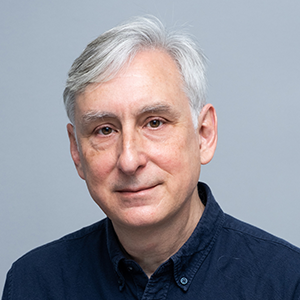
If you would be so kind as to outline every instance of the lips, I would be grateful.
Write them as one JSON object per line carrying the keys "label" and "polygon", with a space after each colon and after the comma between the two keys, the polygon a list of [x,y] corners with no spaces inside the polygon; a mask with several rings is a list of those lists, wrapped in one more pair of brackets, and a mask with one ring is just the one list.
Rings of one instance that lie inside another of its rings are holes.
{"label": "lips", "polygon": [[119,193],[124,193],[124,194],[128,193],[128,194],[132,193],[133,194],[142,192],[150,190],[156,187],[159,184],[156,184],[148,186],[133,187],[129,187],[118,189],[115,191]]}

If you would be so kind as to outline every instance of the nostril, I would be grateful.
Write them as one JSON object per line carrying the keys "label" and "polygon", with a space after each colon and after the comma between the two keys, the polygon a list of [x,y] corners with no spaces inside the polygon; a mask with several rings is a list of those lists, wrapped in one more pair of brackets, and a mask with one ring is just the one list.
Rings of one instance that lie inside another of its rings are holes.
{"label": "nostril", "polygon": [[130,148],[126,147],[119,156],[118,161],[118,166],[121,171],[127,174],[131,174],[135,173],[136,169],[138,168],[139,164],[138,154]]}
{"label": "nostril", "polygon": [[119,146],[120,146],[119,150],[119,154],[118,158],[117,165],[120,171],[127,175],[134,175],[139,169],[145,165],[147,161],[143,145],[142,137],[139,134],[135,129],[131,127],[123,128],[123,129]]}
{"label": "nostril", "polygon": [[143,153],[139,151],[135,148],[129,147],[127,147],[123,149],[123,151],[119,154],[117,165],[120,170],[125,174],[129,175],[133,175],[142,167],[144,167],[146,163],[146,159],[144,153]]}

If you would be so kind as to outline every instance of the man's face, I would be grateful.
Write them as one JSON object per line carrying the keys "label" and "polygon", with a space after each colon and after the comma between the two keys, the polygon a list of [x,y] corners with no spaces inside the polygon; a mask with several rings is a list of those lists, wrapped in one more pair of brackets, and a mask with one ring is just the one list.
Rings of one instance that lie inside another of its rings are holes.
{"label": "man's face", "polygon": [[76,145],[72,125],[67,125],[71,142],[71,153],[79,174],[86,182],[91,196],[115,225],[128,226],[145,226],[163,224],[175,218],[186,217],[191,208],[192,201],[198,201],[197,184],[200,172],[200,142],[199,131],[194,129],[188,100],[182,89],[182,81],[175,63],[166,53],[155,50],[138,53],[130,65],[125,67],[112,81],[99,85],[89,85],[85,92],[77,97],[75,111],[75,123],[78,147]]}

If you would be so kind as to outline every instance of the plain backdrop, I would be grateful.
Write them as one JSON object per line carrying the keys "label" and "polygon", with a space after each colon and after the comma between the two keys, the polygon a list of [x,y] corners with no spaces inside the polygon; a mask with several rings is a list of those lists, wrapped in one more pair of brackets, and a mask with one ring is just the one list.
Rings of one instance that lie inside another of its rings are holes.
{"label": "plain backdrop", "polygon": [[100,34],[132,16],[150,14],[157,16],[168,26],[177,28],[182,25],[195,36],[208,59],[208,76],[209,84],[208,99],[217,109],[219,124],[219,141],[214,160],[202,169],[201,180],[209,184],[217,200],[225,212],[257,226],[300,246],[300,193],[299,189],[300,103],[300,1],[252,0],[226,1],[176,0],[87,0],[83,1],[75,0],[0,0],[0,144],[0,236],[0,288],[13,261],[29,250],[101,219],[104,215],[90,197],[84,182],[78,177],[69,154],[69,145],[66,130],[67,119],[62,102],[62,94],[68,71],[74,59],[80,54],[87,44]]}

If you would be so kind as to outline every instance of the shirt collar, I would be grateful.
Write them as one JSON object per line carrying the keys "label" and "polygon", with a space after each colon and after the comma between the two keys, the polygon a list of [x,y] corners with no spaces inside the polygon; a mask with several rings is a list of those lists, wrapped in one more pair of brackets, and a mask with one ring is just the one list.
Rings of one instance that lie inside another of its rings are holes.
{"label": "shirt collar", "polygon": [[198,190],[199,196],[205,207],[205,209],[198,224],[190,237],[177,253],[172,256],[171,259],[174,265],[174,278],[178,286],[185,291],[188,289],[195,275],[211,249],[221,229],[224,219],[224,214],[223,212],[215,200],[210,189],[206,184],[199,182],[198,185]]}
{"label": "shirt collar", "polygon": [[[183,246],[169,259],[173,262],[174,278],[178,286],[185,291],[187,291],[195,275],[211,249],[221,228],[224,221],[224,214],[223,212],[215,200],[210,189],[206,184],[199,182],[198,185],[198,191],[200,199],[205,206],[205,209],[198,224],[192,234]],[[119,277],[119,285],[121,291],[125,284],[125,280],[120,271],[120,262],[126,259],[111,222],[107,217],[106,222],[106,227],[107,245],[110,258]]]}

